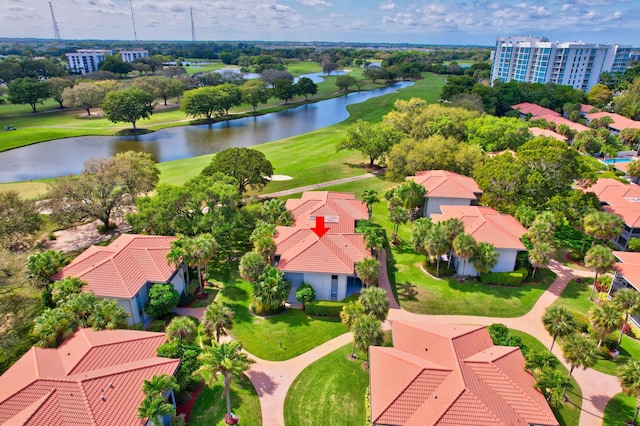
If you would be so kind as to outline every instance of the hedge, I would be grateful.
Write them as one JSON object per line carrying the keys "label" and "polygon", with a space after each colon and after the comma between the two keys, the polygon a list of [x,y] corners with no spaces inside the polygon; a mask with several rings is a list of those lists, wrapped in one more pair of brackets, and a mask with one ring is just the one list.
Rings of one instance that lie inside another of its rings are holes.
{"label": "hedge", "polygon": [[340,313],[342,309],[345,304],[344,302],[328,301],[321,300],[319,301],[315,301],[309,302],[305,305],[306,313],[309,315],[320,316],[335,317],[339,317]]}
{"label": "hedge", "polygon": [[480,281],[485,284],[489,284],[501,286],[506,286],[515,287],[520,286],[528,274],[528,271],[524,268],[522,268],[512,272],[493,272],[482,274],[480,276]]}

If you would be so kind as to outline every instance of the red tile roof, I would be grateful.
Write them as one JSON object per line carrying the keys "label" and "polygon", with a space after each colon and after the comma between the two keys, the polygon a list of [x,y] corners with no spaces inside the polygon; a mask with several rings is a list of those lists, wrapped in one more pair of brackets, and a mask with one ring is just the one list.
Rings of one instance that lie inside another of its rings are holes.
{"label": "red tile roof", "polygon": [[157,347],[166,341],[165,334],[130,330],[115,330],[95,331],[91,329],[79,329],[74,336],[55,349],[32,348],[0,377],[0,423],[22,425],[144,425],[145,421],[137,418],[137,407],[144,397],[141,387],[144,380],[160,374],[173,375],[181,362],[176,359],[161,358],[156,355]]}
{"label": "red tile roof", "polygon": [[355,229],[355,224],[356,220],[369,219],[368,210],[365,204],[361,200],[356,200],[354,194],[336,192],[318,191],[308,191],[303,193],[301,199],[289,199],[286,203],[286,208],[292,212],[295,220],[295,226],[299,227],[308,228],[315,227],[315,221],[317,216],[325,216],[325,226],[331,229],[328,233],[353,233]]}
{"label": "red tile roof", "polygon": [[640,122],[632,120],[619,114],[607,112],[598,112],[594,113],[586,114],[585,117],[589,120],[599,119],[606,116],[610,117],[613,121],[613,123],[609,124],[609,127],[619,131],[629,128],[640,129]]}
{"label": "red tile roof", "polygon": [[581,188],[585,192],[590,192],[595,193],[600,201],[607,204],[604,209],[620,216],[627,225],[635,228],[640,226],[640,186],[633,184],[626,184],[611,178],[601,178],[593,185],[587,188]]}
{"label": "red tile roof", "polygon": [[354,264],[371,255],[364,245],[363,234],[347,233],[343,234],[327,233],[321,239],[312,231],[306,228],[290,227],[277,227],[277,232],[275,239],[277,247],[276,254],[281,256],[278,265],[278,270],[293,272],[310,272],[340,274],[354,274]]}
{"label": "red tile roof", "polygon": [[567,138],[551,130],[547,129],[543,129],[535,127],[528,128],[535,138],[536,137],[542,136],[546,137],[550,137],[560,141],[565,142],[567,141]]}
{"label": "red tile roof", "polygon": [[170,244],[176,237],[123,234],[106,247],[96,246],[91,246],[76,258],[60,272],[54,275],[52,279],[56,280],[71,276],[80,278],[88,283],[82,291],[90,291],[99,297],[107,297],[128,299],[134,297],[147,282],[166,282],[172,277],[176,270],[175,266],[168,263],[166,257],[170,250]]}
{"label": "red tile roof", "polygon": [[452,172],[444,170],[431,170],[427,171],[420,171],[416,172],[416,176],[411,176],[407,178],[425,187],[427,191],[426,198],[434,197],[457,198],[475,200],[483,192],[479,187],[473,178],[465,176]]}
{"label": "red tile roof", "polygon": [[525,102],[510,106],[511,108],[517,110],[522,114],[530,114],[534,117],[538,118],[537,117],[545,115],[556,116],[561,116],[561,114],[553,110],[546,108],[540,106],[532,103]]}
{"label": "red tile roof", "polygon": [[596,111],[598,111],[598,108],[594,106],[587,104],[581,104],[580,109],[580,113],[585,114],[590,113],[595,110]]}
{"label": "red tile roof", "polygon": [[614,269],[619,273],[630,283],[637,289],[640,290],[640,253],[632,252],[614,251],[613,254],[621,261],[614,264]]}
{"label": "red tile roof", "polygon": [[586,126],[580,123],[574,122],[565,118],[561,116],[549,115],[542,115],[534,118],[538,119],[543,119],[551,123],[555,123],[556,126],[564,124],[571,129],[579,133],[590,129]]}
{"label": "red tile roof", "polygon": [[373,424],[394,425],[513,425],[518,424],[559,425],[542,394],[534,388],[535,379],[523,369],[524,359],[519,348],[494,346],[485,327],[477,326],[432,324],[396,321],[392,324],[394,344],[393,348],[371,346],[369,356],[370,366],[371,412]]}
{"label": "red tile roof", "polygon": [[527,231],[513,216],[499,213],[495,210],[488,207],[472,206],[443,206],[440,207],[442,214],[433,214],[431,217],[434,223],[449,219],[454,217],[462,220],[465,227],[465,233],[472,235],[478,242],[487,242],[493,244],[496,249],[507,249],[526,250],[520,239]]}

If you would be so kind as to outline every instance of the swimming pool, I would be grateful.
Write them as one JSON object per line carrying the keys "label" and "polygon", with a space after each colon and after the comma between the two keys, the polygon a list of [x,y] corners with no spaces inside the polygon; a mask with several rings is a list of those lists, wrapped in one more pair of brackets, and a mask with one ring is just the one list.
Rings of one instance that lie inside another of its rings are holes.
{"label": "swimming pool", "polygon": [[608,165],[611,164],[623,163],[627,163],[633,161],[633,158],[625,157],[627,158],[614,158],[604,159],[603,162]]}

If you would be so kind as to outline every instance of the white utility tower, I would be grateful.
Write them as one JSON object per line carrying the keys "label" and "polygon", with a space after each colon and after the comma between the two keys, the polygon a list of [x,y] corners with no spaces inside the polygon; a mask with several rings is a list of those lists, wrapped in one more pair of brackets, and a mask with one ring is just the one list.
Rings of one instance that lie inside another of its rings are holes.
{"label": "white utility tower", "polygon": [[131,15],[133,28],[134,34],[134,38],[136,42],[138,41],[134,17],[132,4],[132,0],[129,0],[130,6]]}
{"label": "white utility tower", "polygon": [[54,36],[55,40],[59,42],[61,41],[61,38],[59,29],[54,13],[53,7],[51,2],[49,2],[50,9],[53,26]]}
{"label": "white utility tower", "polygon": [[192,41],[195,42],[196,40],[196,36],[194,23],[193,16],[193,9],[191,8],[190,7],[191,25]]}

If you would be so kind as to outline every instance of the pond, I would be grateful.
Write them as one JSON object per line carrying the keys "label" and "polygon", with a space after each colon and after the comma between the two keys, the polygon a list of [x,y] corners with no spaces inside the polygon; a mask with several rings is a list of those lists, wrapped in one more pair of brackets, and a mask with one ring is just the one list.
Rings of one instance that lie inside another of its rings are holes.
{"label": "pond", "polygon": [[[401,82],[387,87],[368,91],[354,92],[347,95],[265,115],[220,122],[215,124],[174,127],[139,136],[95,136],[60,139],[27,146],[0,153],[0,182],[10,182],[55,177],[79,173],[82,169],[85,161],[92,158],[113,156],[117,153],[131,150],[151,153],[158,162],[162,162],[214,153],[229,147],[248,147],[305,133],[336,124],[348,118],[347,106],[365,101],[371,98],[391,93],[413,84],[412,82]],[[139,126],[144,128],[144,121],[140,121]]]}

